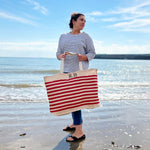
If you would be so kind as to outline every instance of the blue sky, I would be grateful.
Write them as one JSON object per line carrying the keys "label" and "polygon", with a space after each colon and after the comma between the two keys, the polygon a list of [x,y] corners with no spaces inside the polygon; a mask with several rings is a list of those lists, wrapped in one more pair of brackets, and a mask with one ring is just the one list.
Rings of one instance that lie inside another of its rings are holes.
{"label": "blue sky", "polygon": [[70,32],[69,26],[70,14],[74,12],[79,12],[85,14],[86,20],[86,25],[83,31],[88,33],[92,38],[94,42],[96,53],[103,54],[117,54],[115,53],[124,54],[131,54],[150,53],[150,0],[82,0],[0,0],[0,57],[55,57],[55,53],[57,49],[58,40],[60,35],[64,33]]}

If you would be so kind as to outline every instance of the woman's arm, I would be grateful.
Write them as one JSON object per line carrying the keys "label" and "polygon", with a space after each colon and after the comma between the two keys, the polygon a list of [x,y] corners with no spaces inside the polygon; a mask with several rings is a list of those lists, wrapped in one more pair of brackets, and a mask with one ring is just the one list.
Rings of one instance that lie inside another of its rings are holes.
{"label": "woman's arm", "polygon": [[92,38],[87,34],[86,45],[86,49],[87,53],[86,55],[87,57],[88,62],[89,61],[95,57],[96,53],[95,54],[95,49]]}
{"label": "woman's arm", "polygon": [[63,58],[65,58],[65,54],[63,54],[62,45],[62,36],[64,35],[61,35],[59,39],[58,46],[56,54],[57,59],[60,60]]}
{"label": "woman's arm", "polygon": [[57,57],[58,60],[62,60],[60,59],[65,58],[66,54],[58,54]]}

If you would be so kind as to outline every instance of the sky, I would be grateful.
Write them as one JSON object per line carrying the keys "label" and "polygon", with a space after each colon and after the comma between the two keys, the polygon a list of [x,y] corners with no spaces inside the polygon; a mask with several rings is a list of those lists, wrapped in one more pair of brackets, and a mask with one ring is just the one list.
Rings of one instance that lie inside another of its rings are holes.
{"label": "sky", "polygon": [[85,27],[83,31],[89,34],[93,40],[95,48],[97,54],[150,54],[150,0],[0,0],[0,57],[40,57],[55,58],[58,44],[58,41],[61,34],[70,32],[69,23],[70,19],[70,15],[74,12],[84,13],[86,19],[86,23]]}

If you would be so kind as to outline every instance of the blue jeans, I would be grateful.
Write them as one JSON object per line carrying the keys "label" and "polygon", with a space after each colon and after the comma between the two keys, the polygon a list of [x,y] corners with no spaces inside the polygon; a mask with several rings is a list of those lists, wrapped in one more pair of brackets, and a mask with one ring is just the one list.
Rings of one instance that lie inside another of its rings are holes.
{"label": "blue jeans", "polygon": [[81,110],[73,112],[72,111],[73,124],[76,125],[81,125],[83,121],[82,118],[82,114]]}

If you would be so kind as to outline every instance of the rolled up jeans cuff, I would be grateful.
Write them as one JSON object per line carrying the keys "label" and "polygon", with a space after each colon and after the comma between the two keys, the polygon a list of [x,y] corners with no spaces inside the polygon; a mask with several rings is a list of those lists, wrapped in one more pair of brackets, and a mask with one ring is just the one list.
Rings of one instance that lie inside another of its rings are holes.
{"label": "rolled up jeans cuff", "polygon": [[73,124],[76,125],[81,125],[83,123],[82,114],[81,110],[73,112],[72,111]]}

